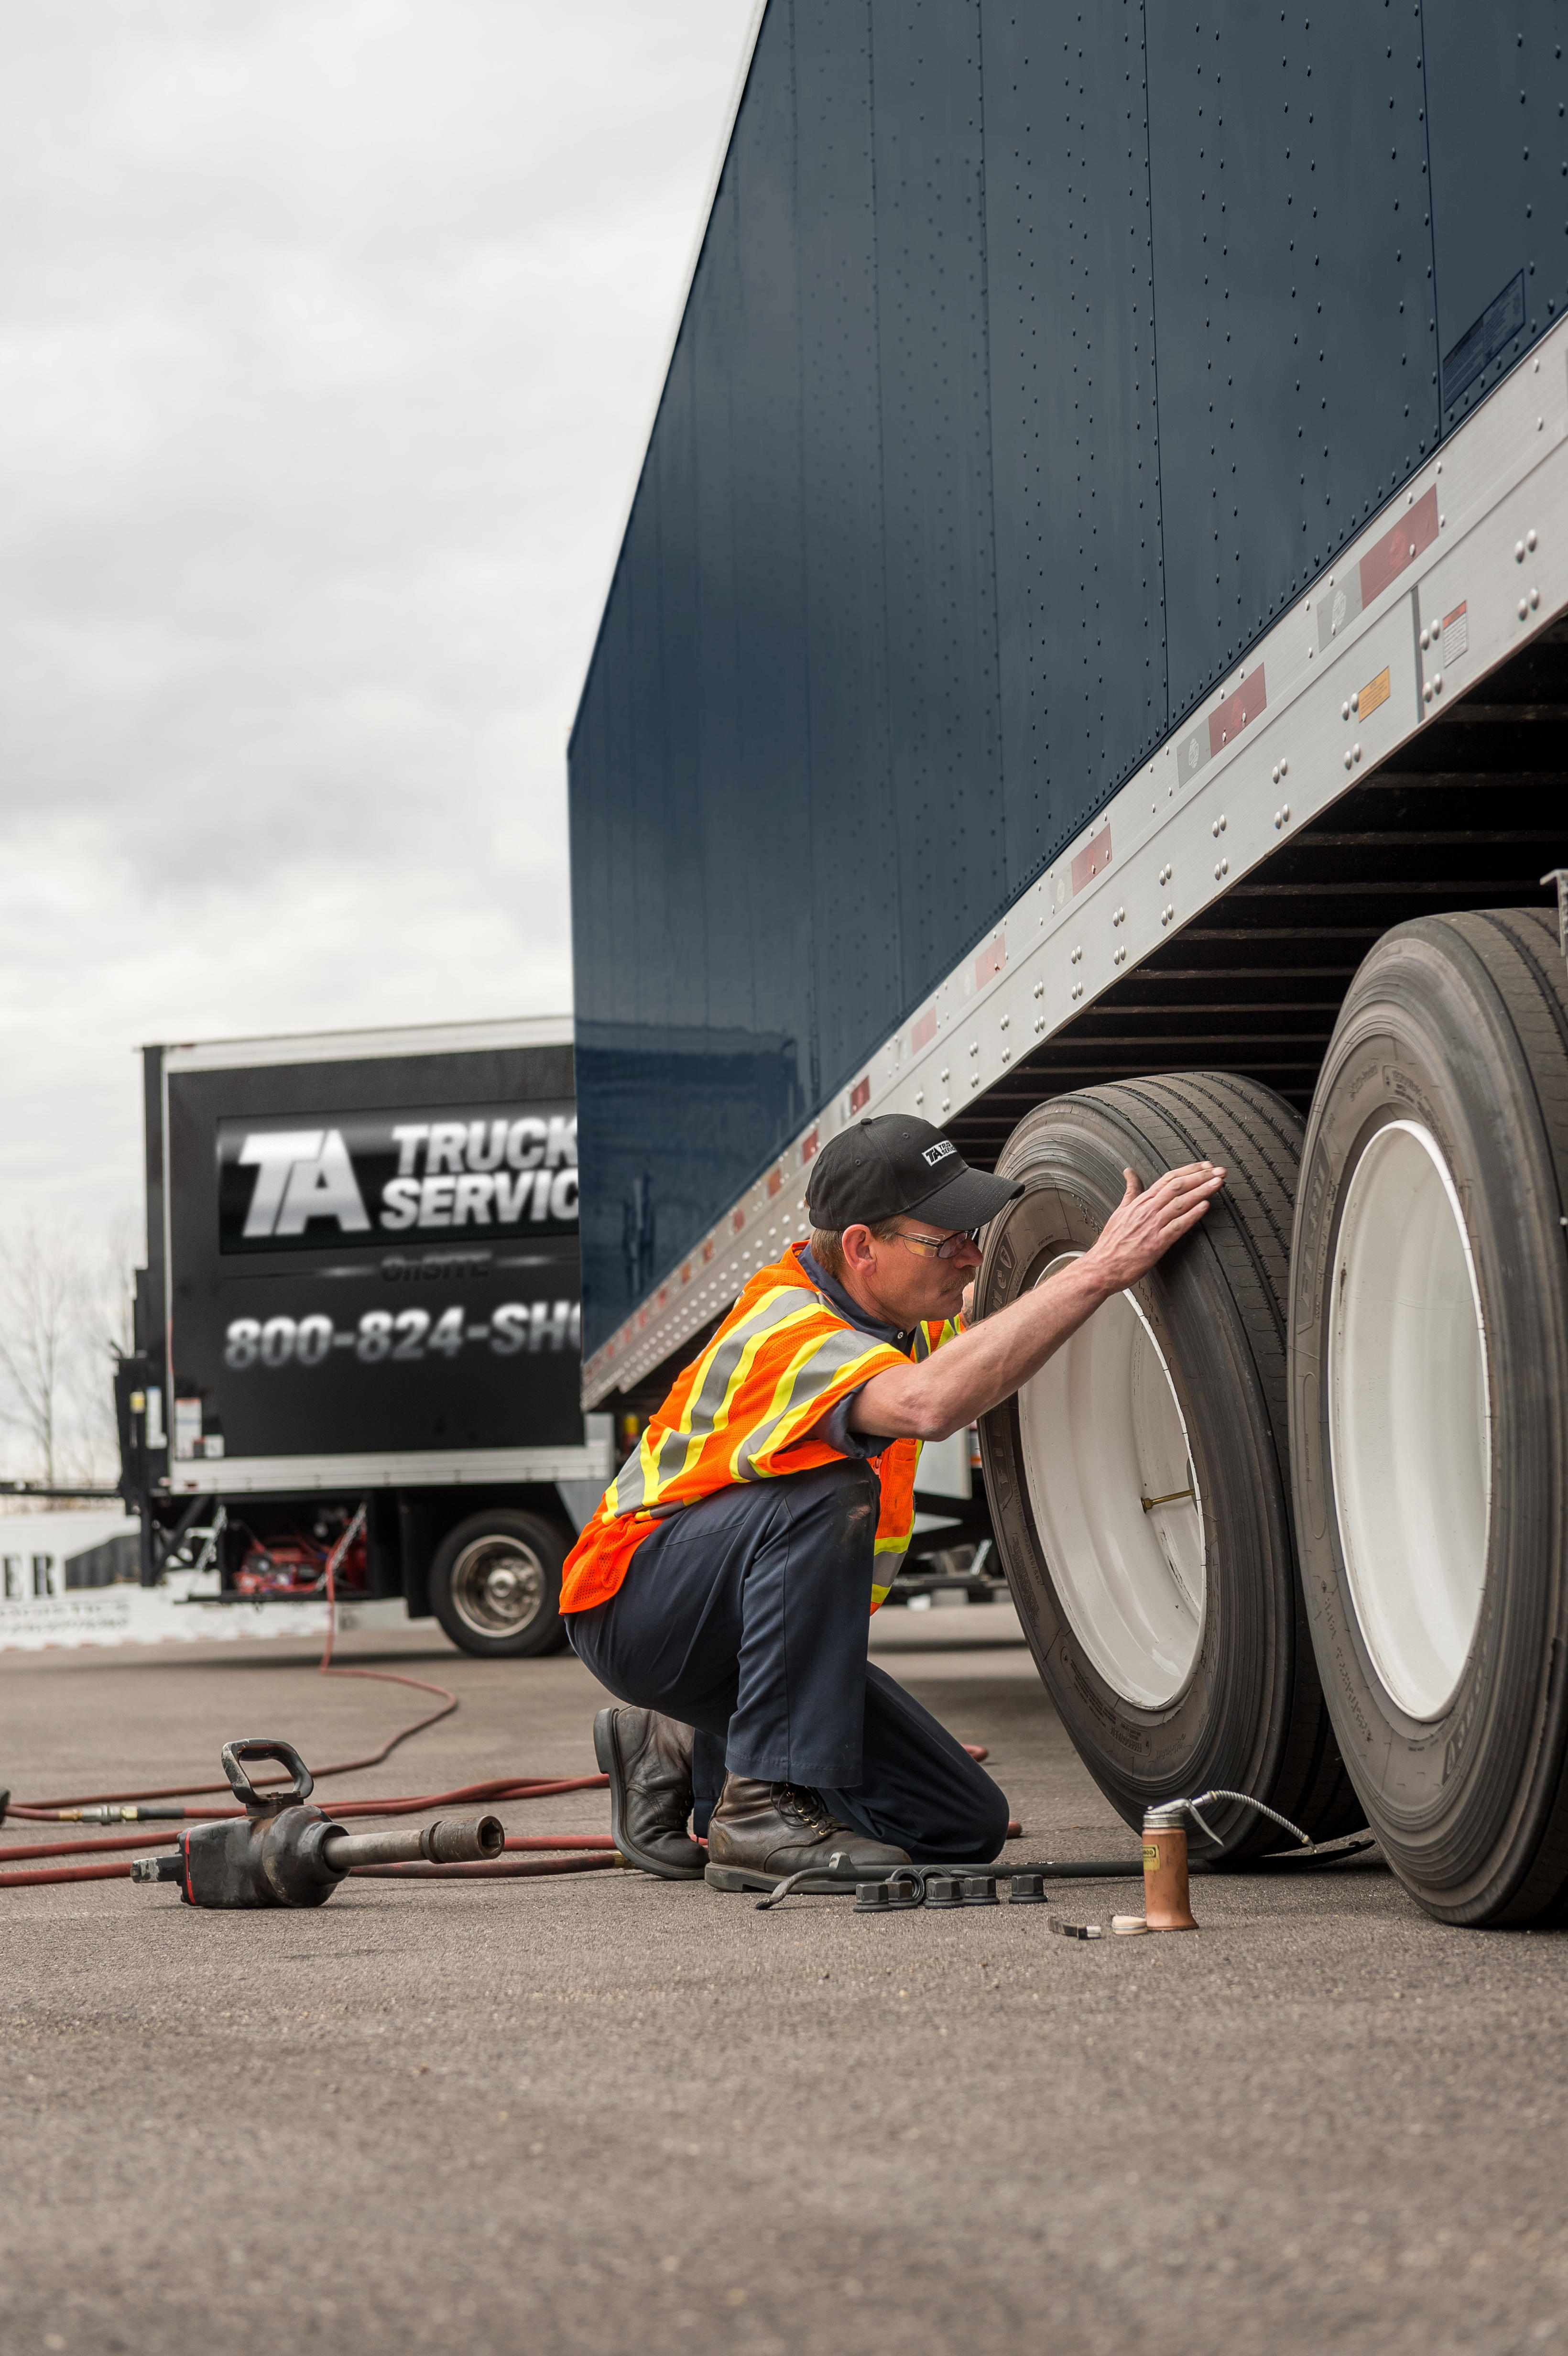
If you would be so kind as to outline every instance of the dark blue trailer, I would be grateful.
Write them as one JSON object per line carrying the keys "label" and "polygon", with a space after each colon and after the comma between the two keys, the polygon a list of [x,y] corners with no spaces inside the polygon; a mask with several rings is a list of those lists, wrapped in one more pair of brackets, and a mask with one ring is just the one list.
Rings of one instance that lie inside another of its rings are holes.
{"label": "dark blue trailer", "polygon": [[[645,1398],[803,1220],[805,1173],[821,1141],[860,1116],[904,1108],[942,1123],[971,1161],[1019,1169],[1030,1191],[989,1238],[981,1298],[994,1307],[1092,1237],[1115,1172],[1212,1151],[1234,1171],[1228,1222],[1076,1344],[982,1431],[997,1535],[1040,1669],[1091,1766],[1127,1815],[1203,1777],[1290,1804],[1319,1829],[1365,1815],[1423,1903],[1460,1922],[1537,1919],[1568,1896],[1552,1858],[1568,1764],[1568,1705],[1549,1665],[1567,1638],[1568,1000],[1550,874],[1568,860],[1563,780],[1568,659],[1568,90],[1559,12],[1544,0],[1077,6],[979,0],[768,0],[755,40],[570,745],[586,1403]],[[1264,1837],[1239,1806],[1221,1828],[1232,1849]]]}

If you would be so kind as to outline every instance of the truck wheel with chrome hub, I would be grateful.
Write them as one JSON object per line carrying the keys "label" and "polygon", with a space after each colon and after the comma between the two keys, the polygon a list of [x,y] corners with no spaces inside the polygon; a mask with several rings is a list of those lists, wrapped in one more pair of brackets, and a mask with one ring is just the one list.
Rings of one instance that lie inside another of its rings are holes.
{"label": "truck wheel with chrome hub", "polygon": [[461,1648],[481,1656],[522,1657],[557,1650],[565,1640],[560,1608],[560,1572],[570,1541],[563,1530],[541,1516],[513,1509],[495,1508],[470,1516],[446,1536],[432,1558],[430,1606],[448,1636]]}
{"label": "truck wheel with chrome hub", "polygon": [[[1227,1184],[1204,1218],[1137,1287],[1107,1301],[1016,1396],[981,1419],[981,1445],[998,1548],[1043,1681],[1084,1763],[1129,1824],[1139,1825],[1145,1807],[1213,1785],[1250,1793],[1324,1838],[1357,1826],[1361,1815],[1336,1751],[1302,1619],[1285,1448],[1286,1257],[1301,1135],[1300,1117],[1267,1088],[1232,1075],[1200,1073],[1119,1084],[1052,1099],[1019,1125],[997,1165],[1029,1188],[991,1226],[976,1293],[983,1314],[1048,1281],[1090,1248],[1123,1195],[1125,1166],[1147,1184],[1171,1167],[1207,1157],[1227,1168]],[[1229,1803],[1213,1818],[1228,1857],[1250,1856],[1279,1845],[1276,1827]]]}
{"label": "truck wheel with chrome hub", "polygon": [[1307,1124],[1292,1267],[1291,1427],[1296,1507],[1311,1631],[1343,1755],[1390,1863],[1422,1903],[1442,1920],[1472,1925],[1568,1919],[1568,984],[1553,916],[1532,908],[1421,919],[1383,936],[1351,983],[1330,1043]]}

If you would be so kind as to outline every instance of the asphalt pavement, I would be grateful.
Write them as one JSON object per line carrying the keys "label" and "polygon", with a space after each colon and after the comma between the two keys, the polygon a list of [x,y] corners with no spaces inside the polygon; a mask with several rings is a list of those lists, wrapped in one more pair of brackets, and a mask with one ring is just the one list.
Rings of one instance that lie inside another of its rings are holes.
{"label": "asphalt pavement", "polygon": [[[0,1890],[0,2338],[7,2355],[296,2351],[880,2356],[1034,2351],[1530,2351],[1568,2344],[1568,2177],[1563,2079],[1568,2042],[1568,1951],[1560,1934],[1460,1933],[1430,1922],[1385,1870],[1363,1864],[1333,1875],[1195,1880],[1196,1935],[1112,1939],[1111,1912],[1138,1908],[1138,1885],[1056,1887],[1050,1907],[858,1917],[845,1900],[796,1898],[764,1914],[750,1900],[620,1871],[502,1884],[349,1883],[318,1912],[201,1913],[167,1888],[117,1882]],[[317,1762],[369,1749],[421,1704],[397,1686],[318,1677],[312,1646],[279,1644],[0,1655],[0,1779],[20,1797],[215,1775],[219,1743],[236,1733],[283,1734]],[[877,1656],[989,1761],[1026,1827],[1019,1856],[1136,1849],[1072,1752],[1003,1606],[882,1616]],[[481,1664],[421,1626],[340,1647],[339,1659],[441,1680],[462,1697],[459,1713],[323,1796],[431,1791],[501,1773],[591,1773],[595,1684],[573,1659]],[[504,1809],[514,1831],[605,1829],[603,1793]],[[1051,1915],[1106,1926],[1093,1944],[1050,1934]],[[40,1836],[8,1823],[0,1849]]]}

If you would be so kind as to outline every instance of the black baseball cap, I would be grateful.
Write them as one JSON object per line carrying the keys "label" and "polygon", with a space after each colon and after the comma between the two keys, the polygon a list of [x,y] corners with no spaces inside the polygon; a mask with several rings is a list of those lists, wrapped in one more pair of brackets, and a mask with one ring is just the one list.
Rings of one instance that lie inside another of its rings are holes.
{"label": "black baseball cap", "polygon": [[966,1165],[949,1139],[933,1125],[912,1116],[893,1114],[865,1119],[830,1140],[815,1159],[805,1205],[815,1226],[832,1232],[917,1211],[932,1225],[948,1230],[970,1231],[986,1225],[1009,1202],[1024,1193],[1023,1182],[986,1174]]}

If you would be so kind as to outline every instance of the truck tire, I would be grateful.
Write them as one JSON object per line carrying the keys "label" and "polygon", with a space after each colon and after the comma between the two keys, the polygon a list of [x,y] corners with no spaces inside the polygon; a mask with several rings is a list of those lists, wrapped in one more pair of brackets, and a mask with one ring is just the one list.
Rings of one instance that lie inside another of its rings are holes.
{"label": "truck tire", "polygon": [[[999,1550],[1040,1676],[1080,1755],[1110,1802],[1136,1826],[1147,1806],[1218,1785],[1253,1795],[1323,1838],[1356,1827],[1361,1815],[1337,1753],[1303,1616],[1285,1463],[1287,1251],[1302,1122],[1268,1089],[1226,1074],[1200,1073],[1112,1085],[1053,1099],[1026,1118],[1005,1146],[998,1171],[1027,1181],[1027,1192],[992,1224],[976,1291],[982,1314],[1017,1299],[1093,1243],[1123,1194],[1125,1166],[1147,1184],[1168,1168],[1206,1157],[1226,1166],[1227,1184],[1204,1218],[1136,1289],[1105,1304],[1018,1394],[980,1420],[982,1455]],[[1254,1812],[1227,1802],[1211,1817],[1228,1862],[1280,1847],[1283,1836]]]}
{"label": "truck tire", "polygon": [[1435,916],[1396,928],[1377,944],[1352,983],[1331,1040],[1308,1121],[1295,1236],[1291,1320],[1291,1430],[1297,1521],[1313,1640],[1341,1749],[1368,1816],[1395,1871],[1428,1912],[1454,1924],[1517,1924],[1568,1918],[1568,991],[1555,919],[1539,909]]}
{"label": "truck tire", "polygon": [[560,1650],[567,1639],[560,1610],[560,1571],[571,1542],[564,1530],[543,1517],[520,1510],[491,1507],[466,1519],[448,1533],[432,1556],[430,1577],[430,1607],[448,1637],[463,1650],[483,1657],[527,1657]]}

